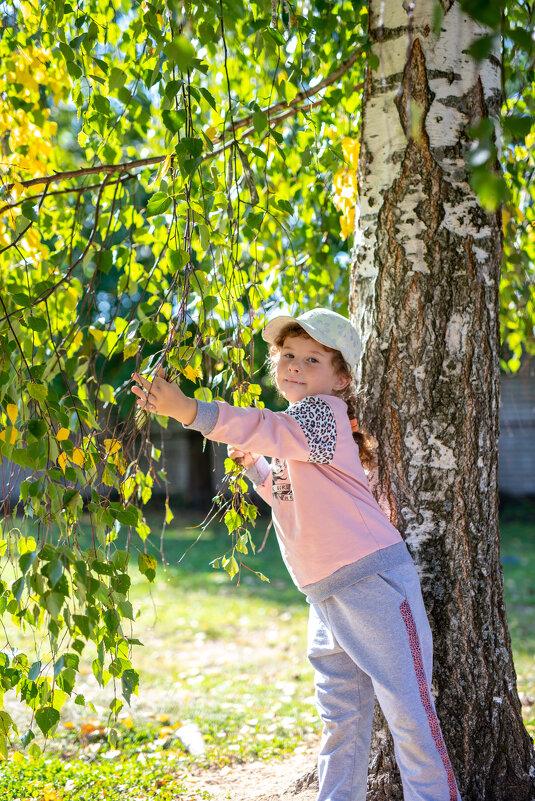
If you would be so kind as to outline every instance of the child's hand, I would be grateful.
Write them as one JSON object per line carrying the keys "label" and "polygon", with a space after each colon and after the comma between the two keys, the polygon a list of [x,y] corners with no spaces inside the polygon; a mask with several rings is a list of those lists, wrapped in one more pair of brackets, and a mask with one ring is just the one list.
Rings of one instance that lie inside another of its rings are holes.
{"label": "child's hand", "polygon": [[155,414],[169,416],[187,425],[193,422],[197,413],[197,401],[186,396],[176,384],[168,382],[163,368],[159,368],[158,374],[152,382],[136,373],[132,376],[139,386],[134,386],[131,391],[138,397],[137,404],[143,409]]}
{"label": "child's hand", "polygon": [[242,465],[246,469],[248,469],[256,463],[260,457],[260,455],[252,452],[245,452],[229,444],[227,447],[228,456],[239,465]]}

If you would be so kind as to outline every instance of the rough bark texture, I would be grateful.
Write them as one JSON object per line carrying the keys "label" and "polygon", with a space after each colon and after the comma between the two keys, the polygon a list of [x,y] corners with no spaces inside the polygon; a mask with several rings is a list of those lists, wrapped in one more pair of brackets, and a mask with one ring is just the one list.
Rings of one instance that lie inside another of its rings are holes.
{"label": "rough bark texture", "polygon": [[[368,73],[365,90],[359,173],[360,208],[351,283],[350,310],[365,343],[360,376],[363,388],[362,424],[379,439],[379,490],[418,565],[435,642],[434,697],[463,801],[531,801],[535,797],[533,747],[522,722],[504,606],[498,530],[497,471],[499,372],[498,288],[501,253],[501,215],[484,212],[473,195],[465,162],[469,127],[485,115],[498,113],[501,101],[498,58],[492,57],[477,67],[463,51],[481,30],[461,12],[457,2],[445,3],[440,35],[433,34],[434,1],[370,0],[370,27],[379,69]],[[368,801],[396,801],[402,797],[391,741],[378,711],[375,718]]]}

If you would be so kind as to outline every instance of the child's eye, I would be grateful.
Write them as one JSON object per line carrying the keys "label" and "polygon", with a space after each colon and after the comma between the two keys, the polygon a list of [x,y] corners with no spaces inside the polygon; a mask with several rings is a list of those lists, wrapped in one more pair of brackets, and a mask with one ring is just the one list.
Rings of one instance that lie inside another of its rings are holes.
{"label": "child's eye", "polygon": [[283,358],[293,358],[293,354],[289,353],[287,353],[283,355]]}
{"label": "child's eye", "polygon": [[309,360],[313,362],[318,363],[318,360],[314,357],[310,357],[310,359]]}

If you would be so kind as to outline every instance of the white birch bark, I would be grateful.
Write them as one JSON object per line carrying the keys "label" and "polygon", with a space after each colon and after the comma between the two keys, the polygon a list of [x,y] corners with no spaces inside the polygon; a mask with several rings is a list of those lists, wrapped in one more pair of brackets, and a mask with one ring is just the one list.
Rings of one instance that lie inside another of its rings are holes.
{"label": "white birch bark", "polygon": [[[362,423],[379,441],[379,488],[418,565],[435,640],[434,694],[445,738],[464,801],[533,801],[533,748],[522,724],[504,608],[497,511],[497,456],[499,392],[498,339],[498,289],[501,248],[501,215],[484,212],[471,189],[465,159],[469,142],[468,129],[483,116],[498,116],[501,102],[500,65],[497,54],[476,65],[466,53],[467,46],[485,31],[463,14],[458,3],[443,0],[444,16],[438,36],[433,32],[434,0],[370,0],[370,34],[380,67],[367,75],[363,112],[354,259],[351,277],[350,312],[364,340],[360,379],[363,390]],[[380,716],[376,716],[368,799],[394,801],[402,798],[391,747]]]}

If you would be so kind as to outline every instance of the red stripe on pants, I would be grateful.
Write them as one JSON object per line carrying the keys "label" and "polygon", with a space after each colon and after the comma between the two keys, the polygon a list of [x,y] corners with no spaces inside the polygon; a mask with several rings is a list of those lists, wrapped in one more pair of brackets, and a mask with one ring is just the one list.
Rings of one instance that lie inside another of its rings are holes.
{"label": "red stripe on pants", "polygon": [[457,801],[458,796],[455,778],[452,767],[443,738],[437,716],[432,704],[424,669],[418,636],[410,606],[406,599],[400,604],[400,611],[406,627],[418,685],[421,701],[427,716],[433,740],[440,756],[446,772],[449,791],[449,801]]}

